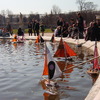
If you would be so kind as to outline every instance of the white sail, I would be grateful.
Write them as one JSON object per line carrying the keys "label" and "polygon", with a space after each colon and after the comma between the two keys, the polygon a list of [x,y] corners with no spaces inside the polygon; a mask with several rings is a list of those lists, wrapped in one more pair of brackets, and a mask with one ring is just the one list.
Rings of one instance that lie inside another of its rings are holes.
{"label": "white sail", "polygon": [[55,69],[51,78],[49,79],[53,79],[58,77],[61,76],[62,72],[57,64],[54,60],[50,53],[50,52],[47,46],[46,47],[47,58],[48,66],[49,76],[50,78],[50,73],[52,73],[54,66],[55,68]]}

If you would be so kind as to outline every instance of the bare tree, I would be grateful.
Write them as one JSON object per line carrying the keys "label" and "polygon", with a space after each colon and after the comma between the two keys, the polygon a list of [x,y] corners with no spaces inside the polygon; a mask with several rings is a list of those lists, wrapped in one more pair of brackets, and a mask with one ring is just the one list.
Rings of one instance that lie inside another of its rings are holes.
{"label": "bare tree", "polygon": [[6,14],[9,18],[9,15],[12,15],[14,13],[8,9],[6,10]]}
{"label": "bare tree", "polygon": [[13,22],[13,12],[8,9],[6,11],[6,17],[10,18],[6,21],[9,22]]}
{"label": "bare tree", "polygon": [[5,16],[6,14],[5,10],[1,10],[2,20],[2,22],[3,26],[6,22]]}
{"label": "bare tree", "polygon": [[96,10],[97,5],[92,2],[85,2],[85,0],[76,0],[76,3],[79,4],[79,11],[82,11],[80,12],[84,11],[88,12],[86,11],[92,11]]}
{"label": "bare tree", "polygon": [[7,15],[6,14],[5,10],[1,10],[1,15],[3,16]]}
{"label": "bare tree", "polygon": [[92,2],[85,2],[84,6],[84,10],[87,11],[92,11],[96,10],[97,5]]}
{"label": "bare tree", "polygon": [[76,0],[76,3],[79,4],[79,10],[82,12],[84,8],[85,0]]}
{"label": "bare tree", "polygon": [[54,5],[53,4],[52,10],[51,10],[53,14],[60,14],[61,12],[61,10],[58,6]]}

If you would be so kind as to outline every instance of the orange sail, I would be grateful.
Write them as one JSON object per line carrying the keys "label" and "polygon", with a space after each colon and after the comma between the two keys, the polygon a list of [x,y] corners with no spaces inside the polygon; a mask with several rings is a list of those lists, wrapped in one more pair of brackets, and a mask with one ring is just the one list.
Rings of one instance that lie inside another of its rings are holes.
{"label": "orange sail", "polygon": [[77,55],[70,47],[66,42],[63,42],[62,38],[61,38],[58,48],[55,54],[54,53],[54,57],[65,57],[76,56]]}
{"label": "orange sail", "polygon": [[12,39],[12,42],[17,42],[17,39]]}
{"label": "orange sail", "polygon": [[40,41],[40,36],[38,35],[36,40],[35,43],[39,43]]}
{"label": "orange sail", "polygon": [[17,35],[14,35],[14,39],[13,37],[12,42],[17,42]]}
{"label": "orange sail", "polygon": [[44,42],[44,39],[39,35],[38,35],[36,40],[35,43],[40,43]]}
{"label": "orange sail", "polygon": [[[99,61],[97,57],[96,59],[93,60],[93,68],[96,69],[100,69]],[[97,46],[97,41],[95,44],[94,54],[94,58],[98,56],[99,56]]]}
{"label": "orange sail", "polygon": [[61,38],[58,48],[54,55],[54,57],[65,57],[65,53],[64,46],[62,38]]}
{"label": "orange sail", "polygon": [[47,54],[45,54],[44,61],[44,68],[42,76],[43,75],[48,75],[48,69],[47,58]]}
{"label": "orange sail", "polygon": [[70,46],[65,42],[64,41],[64,45],[66,52],[67,57],[74,56],[78,55],[73,51],[75,50],[72,50]]}

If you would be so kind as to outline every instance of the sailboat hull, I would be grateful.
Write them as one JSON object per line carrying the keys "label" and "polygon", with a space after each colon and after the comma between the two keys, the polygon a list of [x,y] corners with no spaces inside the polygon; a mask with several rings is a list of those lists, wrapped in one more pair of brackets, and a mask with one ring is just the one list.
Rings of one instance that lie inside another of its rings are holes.
{"label": "sailboat hull", "polygon": [[41,80],[41,82],[42,86],[46,93],[48,93],[52,95],[57,95],[58,93],[58,87],[59,87],[56,82],[53,81],[48,79],[45,79]]}
{"label": "sailboat hull", "polygon": [[88,74],[93,75],[98,75],[99,73],[99,71],[97,70],[92,69],[88,69],[87,72]]}

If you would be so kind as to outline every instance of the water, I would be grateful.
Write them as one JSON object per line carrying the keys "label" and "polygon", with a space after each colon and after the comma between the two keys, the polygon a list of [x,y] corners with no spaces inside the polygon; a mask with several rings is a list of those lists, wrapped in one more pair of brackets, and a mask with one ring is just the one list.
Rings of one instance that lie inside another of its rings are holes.
{"label": "water", "polygon": [[[84,100],[84,99],[87,95],[89,91],[92,86],[92,80],[90,76],[86,73],[86,69],[89,67],[86,63],[81,69],[77,68],[72,69],[64,74],[65,76],[66,77],[58,81],[59,86],[60,84],[59,92],[60,94],[55,96],[47,94],[43,89],[40,83],[42,73],[43,69],[44,59],[44,45],[35,45],[34,43],[30,44],[29,45],[29,41],[25,41],[25,43],[20,43],[16,45],[12,44],[9,43],[3,40],[3,41],[0,42],[0,100]],[[54,45],[52,45],[48,42],[47,41],[47,45],[50,50],[52,55],[53,55],[56,50],[58,44]],[[62,65],[66,62],[62,61],[60,63],[58,58],[58,62],[59,66],[61,63]],[[45,98],[50,98],[48,99],[43,99]],[[82,61],[81,59],[80,61]],[[77,64],[77,61],[76,62]]]}

